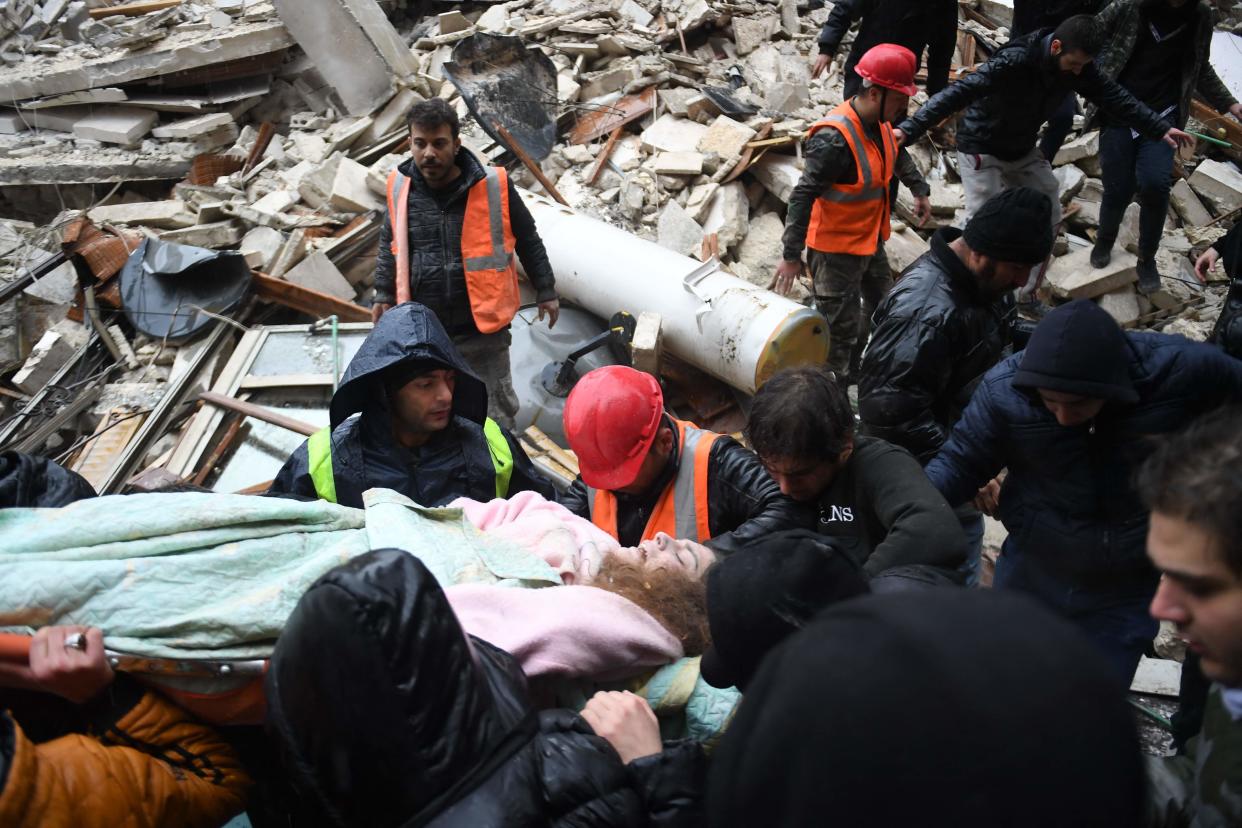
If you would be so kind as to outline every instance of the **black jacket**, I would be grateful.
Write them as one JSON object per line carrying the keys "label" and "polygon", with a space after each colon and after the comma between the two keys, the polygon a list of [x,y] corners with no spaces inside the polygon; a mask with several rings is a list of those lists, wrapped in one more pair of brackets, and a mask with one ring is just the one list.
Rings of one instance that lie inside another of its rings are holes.
{"label": "black jacket", "polygon": [[1172,126],[1095,68],[1094,63],[1088,64],[1078,76],[1061,72],[1050,50],[1051,30],[1044,29],[1009,42],[988,61],[935,96],[900,125],[908,144],[918,140],[929,128],[960,111],[966,110],[957,130],[957,149],[968,154],[989,154],[1004,160],[1017,160],[1033,150],[1040,127],[1054,114],[1071,90],[1102,107],[1119,122],[1127,124],[1152,139],[1160,139]]}
{"label": "black jacket", "polygon": [[[484,169],[471,153],[463,148],[454,159],[462,174],[442,192],[429,189],[412,158],[404,162],[397,169],[411,179],[408,202],[411,299],[428,307],[437,315],[450,335],[455,338],[479,334],[469,304],[461,253],[461,239],[468,189],[485,177]],[[510,223],[515,237],[516,252],[540,302],[556,298],[553,271],[534,221],[510,179],[509,190]],[[381,229],[375,278],[375,303],[395,302],[395,260],[391,248],[393,233],[390,217],[386,217]]]}
{"label": "black jacket", "polygon": [[90,483],[83,477],[45,458],[13,451],[0,453],[0,508],[21,507],[61,507],[82,499],[95,497],[96,493]]}
{"label": "black jacket", "polygon": [[954,568],[965,559],[965,540],[959,520],[944,499],[931,485],[918,462],[904,449],[881,440],[857,436],[851,457],[819,499],[816,530],[821,534],[834,537],[834,546],[848,554],[870,578],[893,567],[920,564]]}
{"label": "black jacket", "polygon": [[1055,28],[1069,17],[1081,14],[1095,15],[1108,0],[1013,0],[1013,17],[1010,32],[1011,39],[1015,39],[1034,31],[1047,28]]}
{"label": "black jacket", "polygon": [[1220,253],[1225,273],[1230,278],[1230,284],[1222,310],[1214,327],[1210,340],[1235,358],[1242,359],[1242,223],[1238,223],[1221,239],[1212,246]]}
{"label": "black jacket", "polygon": [[[496,497],[495,470],[483,431],[488,395],[482,382],[472,374],[434,315],[426,307],[412,302],[397,306],[384,314],[348,365],[331,403],[332,459],[338,504],[361,508],[363,492],[372,487],[392,488],[424,506],[439,506],[461,496],[486,501]],[[449,426],[413,452],[399,445],[392,434],[391,417],[381,375],[395,364],[418,360],[456,371],[452,419]],[[268,493],[317,496],[310,472],[305,441],[286,461]],[[514,463],[509,494],[531,489],[552,500],[556,494],[552,485],[537,472],[515,438],[505,430]]]}
{"label": "black jacket", "polygon": [[956,44],[958,10],[956,0],[836,0],[818,39],[820,53],[834,56],[853,23],[862,19],[844,68],[846,80],[857,79],[854,68],[861,56],[879,43],[893,43],[908,47],[921,62],[924,48],[928,48],[927,92],[932,95],[945,87]]}
{"label": "black jacket", "polygon": [[[736,550],[752,539],[774,531],[801,527],[807,522],[806,511],[782,494],[755,454],[729,437],[720,437],[712,444],[708,464],[708,523],[712,539],[706,544],[717,552],[726,554]],[[677,470],[680,459],[680,442],[676,440],[668,464],[647,494],[633,496],[617,493],[617,517],[619,541],[623,546],[637,546],[660,496]],[[560,498],[562,505],[583,518],[591,519],[586,486],[580,476]]]}
{"label": "black jacket", "polygon": [[[1148,514],[1132,485],[1133,474],[1153,449],[1147,437],[1180,429],[1195,417],[1222,404],[1242,399],[1242,364],[1211,346],[1160,333],[1128,332],[1128,372],[1139,398],[1137,404],[1107,403],[1093,423],[1062,428],[1032,390],[1013,386],[1023,354],[1011,355],[986,374],[942,451],[926,468],[928,477],[951,504],[972,500],[978,488],[1008,467],[999,502],[1000,516],[1026,565],[1035,565],[1066,582],[1087,587],[1156,578],[1145,553]],[[1091,354],[1067,354],[1065,358],[1090,359]],[[1082,373],[1067,365],[1064,375]]]}
{"label": "black jacket", "polygon": [[931,250],[909,266],[874,313],[872,335],[860,367],[858,408],[864,434],[881,438],[907,449],[923,464],[935,455],[968,401],[975,382],[996,363],[1010,339],[1011,297],[993,301],[980,292],[974,277],[948,245],[962,234],[955,228],[943,228],[932,237]]}
{"label": "black jacket", "polygon": [[512,655],[463,633],[439,584],[416,557],[394,549],[368,553],[322,576],[301,598],[278,640],[265,681],[269,721],[305,810],[291,821],[293,825],[493,827],[699,825],[705,759],[697,743],[672,743],[660,754],[624,765],[613,748],[571,710],[535,711],[528,696],[525,677]]}

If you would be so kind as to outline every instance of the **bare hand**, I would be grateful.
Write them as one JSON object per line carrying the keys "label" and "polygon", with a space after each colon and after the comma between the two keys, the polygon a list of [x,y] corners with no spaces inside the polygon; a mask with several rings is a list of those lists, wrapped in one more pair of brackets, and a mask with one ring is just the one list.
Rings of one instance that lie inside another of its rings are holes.
{"label": "bare hand", "polygon": [[1235,103],[1229,107],[1229,113],[1237,120],[1242,121],[1242,103]]}
{"label": "bare hand", "polygon": [[915,196],[915,215],[918,220],[920,227],[923,227],[932,216],[932,210],[930,200],[928,196]]}
{"label": "bare hand", "polygon": [[373,303],[371,307],[371,315],[373,324],[377,323],[382,315],[393,307],[392,303]]}
{"label": "bare hand", "polygon": [[990,481],[978,491],[974,503],[977,509],[991,517],[995,517],[998,508],[1001,485],[999,477]]}
{"label": "bare hand", "polygon": [[788,294],[795,280],[803,274],[805,265],[800,261],[782,260],[778,267],[775,275],[769,284],[767,288],[783,296]]}
{"label": "bare hand", "polygon": [[600,691],[592,697],[581,712],[582,716],[597,734],[609,742],[626,764],[636,759],[661,753],[663,749],[657,718],[646,700],[630,692],[612,692]]}
{"label": "bare hand", "polygon": [[[29,659],[29,674],[34,683],[43,691],[55,694],[76,703],[82,703],[94,697],[112,682],[114,675],[104,653],[103,635],[100,629],[78,626],[55,626],[41,628],[32,638]],[[76,633],[84,635],[84,649],[66,646],[66,638]]]}
{"label": "bare hand", "polygon": [[1189,146],[1193,146],[1194,142],[1194,137],[1179,129],[1170,128],[1162,138],[1164,142],[1176,150],[1184,145]]}
{"label": "bare hand", "polygon": [[812,72],[812,78],[818,78],[826,71],[832,60],[832,56],[821,53],[817,57],[813,65]]}
{"label": "bare hand", "polygon": [[1197,258],[1194,268],[1195,274],[1201,283],[1207,284],[1207,274],[1219,259],[1220,254],[1214,247],[1210,247]]}
{"label": "bare hand", "polygon": [[554,299],[538,303],[538,312],[537,321],[543,321],[546,312],[548,318],[548,328],[552,329],[555,325],[559,317],[559,299]]}
{"label": "bare hand", "polygon": [[906,138],[904,131],[899,128],[893,127],[892,133],[898,148],[900,148],[904,145]]}

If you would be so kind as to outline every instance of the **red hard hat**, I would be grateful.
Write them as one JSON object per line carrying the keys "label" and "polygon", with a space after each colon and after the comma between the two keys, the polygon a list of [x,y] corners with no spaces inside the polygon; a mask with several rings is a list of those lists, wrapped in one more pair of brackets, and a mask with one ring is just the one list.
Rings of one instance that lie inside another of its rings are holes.
{"label": "red hard hat", "polygon": [[863,55],[854,68],[857,74],[874,85],[911,96],[918,92],[914,82],[917,60],[913,52],[904,46],[884,42],[872,48]]}
{"label": "red hard hat", "polygon": [[578,460],[582,479],[590,487],[603,490],[615,490],[630,485],[635,479],[659,430],[663,412],[663,396],[659,385],[652,375],[624,366],[606,366],[589,372],[579,380],[566,400],[563,416],[566,437]]}

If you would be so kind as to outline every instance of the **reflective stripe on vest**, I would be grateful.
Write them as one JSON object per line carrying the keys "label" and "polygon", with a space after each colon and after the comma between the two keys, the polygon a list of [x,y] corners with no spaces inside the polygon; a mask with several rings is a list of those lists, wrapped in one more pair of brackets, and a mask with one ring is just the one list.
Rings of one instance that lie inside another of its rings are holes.
{"label": "reflective stripe on vest", "polygon": [[856,181],[851,184],[833,183],[814,201],[805,244],[812,249],[824,252],[857,255],[875,254],[879,239],[888,239],[891,233],[890,222],[889,185],[893,178],[898,150],[889,123],[880,124],[881,148],[865,136],[864,126],[850,103],[846,101],[832,110],[826,117],[812,126],[808,135],[812,135],[822,129],[835,129],[842,134],[855,159]]}
{"label": "reflective stripe on vest", "polygon": [[[502,168],[486,166],[484,177],[469,188],[461,235],[461,253],[468,296],[475,325],[483,334],[494,333],[504,328],[512,321],[520,305],[515,255],[515,239],[510,222],[508,172]],[[388,179],[387,194],[392,240],[390,249],[396,264],[395,297],[398,304],[411,300],[408,214],[409,178],[394,168]]]}
{"label": "reflective stripe on vest", "polygon": [[[659,531],[676,538],[694,540],[701,543],[710,539],[707,478],[711,447],[720,434],[700,429],[687,421],[673,420],[677,427],[680,445],[680,462],[675,476],[662,493],[639,540],[653,539]],[[619,540],[616,497],[612,492],[587,488],[587,500],[593,524]]]}
{"label": "reflective stripe on vest", "polygon": [[[309,473],[317,495],[321,499],[333,503],[337,502],[331,447],[331,428],[325,427],[311,435],[307,442],[308,465]],[[512,450],[500,426],[490,418],[484,421],[483,430],[495,473],[495,496],[502,499],[507,496],[514,467]]]}

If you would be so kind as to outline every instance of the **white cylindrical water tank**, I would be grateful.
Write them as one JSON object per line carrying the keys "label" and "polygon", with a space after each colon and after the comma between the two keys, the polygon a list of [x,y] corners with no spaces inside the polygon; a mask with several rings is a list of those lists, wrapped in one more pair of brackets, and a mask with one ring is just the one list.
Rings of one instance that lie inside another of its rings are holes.
{"label": "white cylindrical water tank", "polygon": [[537,195],[522,191],[523,200],[535,219],[555,273],[557,294],[607,319],[621,309],[635,316],[648,311],[661,314],[664,347],[681,359],[747,393],[754,393],[773,373],[785,367],[826,361],[828,350],[828,326],[819,312],[749,283],[721,269],[718,262],[701,263]]}

